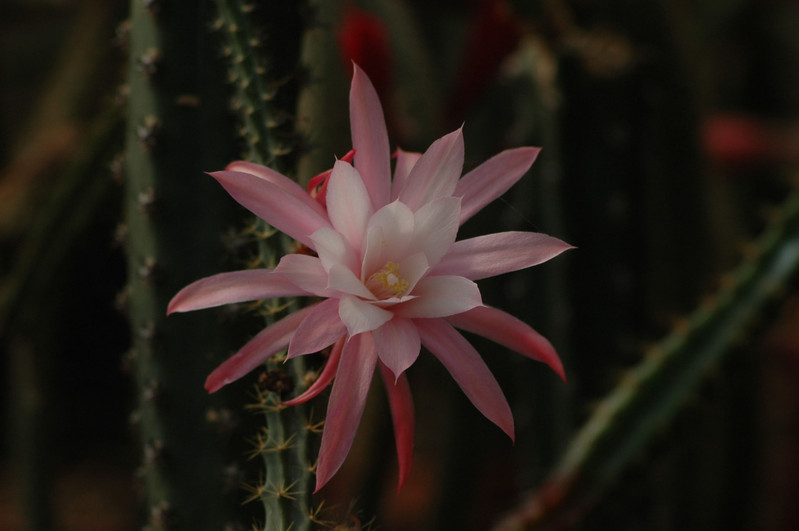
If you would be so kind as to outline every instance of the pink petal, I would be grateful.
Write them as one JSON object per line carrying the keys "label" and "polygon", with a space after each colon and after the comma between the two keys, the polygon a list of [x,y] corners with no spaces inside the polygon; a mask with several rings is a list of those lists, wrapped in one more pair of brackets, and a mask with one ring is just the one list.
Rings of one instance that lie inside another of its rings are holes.
{"label": "pink petal", "polygon": [[288,407],[304,403],[320,394],[333,380],[338,367],[345,339],[343,337],[336,342],[324,367],[318,377],[305,392],[290,400],[282,402],[283,405]]}
{"label": "pink petal", "polygon": [[455,241],[459,227],[460,198],[452,197],[445,197],[427,203],[417,210],[414,216],[415,225],[414,236],[414,243],[418,245],[425,254],[431,267],[437,263],[449,250]]}
{"label": "pink petal", "polygon": [[298,254],[289,254],[283,256],[274,271],[280,274],[299,288],[311,294],[322,297],[329,297],[332,293],[328,288],[328,273],[324,268],[319,258],[311,256]]}
{"label": "pink petal", "polygon": [[318,255],[324,269],[329,271],[334,264],[341,264],[348,268],[354,272],[360,272],[360,262],[353,249],[345,240],[343,236],[335,230],[331,228],[323,227],[314,233],[311,238],[314,243]]}
{"label": "pink petal", "polygon": [[328,288],[332,290],[357,296],[366,299],[377,299],[374,295],[349,268],[341,264],[334,264],[330,269],[328,273]]}
{"label": "pink petal", "polygon": [[548,340],[525,323],[513,316],[495,308],[483,306],[475,308],[464,313],[450,316],[445,319],[453,325],[472,333],[478,334],[532,359],[546,363],[565,381],[566,380],[563,365],[554,348]]}
{"label": "pink petal", "polygon": [[289,315],[264,329],[246,344],[235,354],[229,358],[214,370],[206,379],[205,388],[210,393],[215,392],[224,386],[242,377],[265,362],[268,358],[287,346],[291,337],[304,318],[313,310],[314,306],[309,306]]}
{"label": "pink petal", "polygon": [[393,317],[393,313],[355,297],[350,295],[345,295],[340,299],[339,308],[339,316],[346,326],[351,338],[364,332],[369,332],[381,326]]}
{"label": "pink petal", "polygon": [[434,269],[436,274],[445,274],[458,275],[474,280],[478,280],[537,265],[546,261],[573,247],[558,239],[541,233],[521,232],[504,232],[481,236],[456,242]]}
{"label": "pink petal", "polygon": [[402,278],[408,282],[407,293],[411,293],[414,289],[416,285],[430,269],[428,263],[427,256],[422,251],[403,258],[399,266],[398,272]]}
{"label": "pink petal", "polygon": [[381,362],[390,369],[394,376],[395,381],[403,374],[405,370],[413,364],[418,357],[421,347],[419,335],[411,320],[396,317],[372,331],[377,352]]}
{"label": "pink petal", "polygon": [[355,165],[363,179],[374,208],[378,209],[389,202],[391,181],[389,141],[382,108],[377,94],[370,80],[358,66],[354,64],[354,71],[349,100],[350,104],[350,118],[353,148],[356,152],[355,157]]}
{"label": "pink petal", "polygon": [[377,211],[370,220],[367,227],[367,236],[361,273],[361,278],[366,279],[374,272],[384,267],[388,261],[398,262],[406,256],[408,247],[412,244],[414,232],[414,214],[406,205],[398,201],[394,201]]}
{"label": "pink petal", "polygon": [[380,368],[388,396],[393,422],[396,448],[397,450],[399,471],[398,490],[401,490],[407,479],[412,465],[414,444],[414,433],[415,425],[413,401],[406,375],[402,375],[394,380],[391,370],[381,363]]}
{"label": "pink petal", "polygon": [[167,310],[168,315],[175,312],[183,312],[213,307],[226,304],[277,297],[286,297],[308,295],[306,291],[296,286],[282,275],[271,270],[262,269],[229,272],[218,274],[195,281],[178,292],[169,303]]}
{"label": "pink petal", "polygon": [[327,189],[326,201],[328,214],[333,227],[344,237],[356,254],[360,255],[367,224],[374,211],[368,192],[360,175],[350,164],[342,161],[336,161]]}
{"label": "pink petal", "polygon": [[396,200],[405,183],[410,172],[414,166],[418,161],[422,154],[417,152],[408,152],[398,148],[396,150],[396,163],[392,187],[392,201]]}
{"label": "pink petal", "polygon": [[460,215],[460,224],[462,224],[477,212],[507,191],[530,169],[541,148],[523,147],[514,149],[506,150],[496,155],[462,177],[458,183],[453,194],[463,198]]}
{"label": "pink petal", "polygon": [[248,173],[225,171],[211,173],[237,202],[274,227],[309,247],[314,248],[309,236],[322,227],[331,227],[328,219],[317,210],[286,191],[281,187]]}
{"label": "pink petal", "polygon": [[398,198],[414,212],[424,204],[435,199],[452,195],[462,171],[464,156],[464,147],[462,129],[459,129],[435,141],[421,157],[412,169],[406,180],[405,185],[399,194]]}
{"label": "pink petal", "polygon": [[346,334],[346,328],[339,317],[338,313],[339,299],[327,299],[316,305],[313,311],[309,313],[297,329],[290,342],[287,359],[297,356],[320,351],[327,347]]}
{"label": "pink petal", "polygon": [[478,353],[465,338],[443,319],[418,319],[415,323],[420,334],[423,345],[441,361],[476,408],[506,433],[514,440],[514,423],[510,408],[498,384]]}
{"label": "pink petal", "polygon": [[478,287],[474,282],[463,277],[444,275],[440,276],[428,276],[419,281],[412,293],[416,298],[393,307],[394,314],[407,318],[432,318],[443,317],[464,312],[482,304],[482,300]]}
{"label": "pink petal", "polygon": [[329,402],[319,455],[317,470],[316,493],[338,471],[351,447],[364,407],[377,360],[371,334],[363,334],[351,338],[344,347]]}
{"label": "pink petal", "polygon": [[296,198],[302,201],[315,210],[322,216],[326,216],[326,211],[320,203],[309,195],[309,193],[293,180],[268,167],[244,161],[236,161],[226,166],[226,171],[240,172],[247,173],[268,181],[278,186]]}

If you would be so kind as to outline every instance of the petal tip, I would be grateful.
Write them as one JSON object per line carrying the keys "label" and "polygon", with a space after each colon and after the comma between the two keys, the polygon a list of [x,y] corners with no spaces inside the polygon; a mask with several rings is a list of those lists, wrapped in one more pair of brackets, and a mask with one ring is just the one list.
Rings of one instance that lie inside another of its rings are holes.
{"label": "petal tip", "polygon": [[564,384],[568,384],[567,378],[563,364],[559,357],[557,355],[547,363],[552,370],[560,377]]}
{"label": "petal tip", "polygon": [[213,394],[226,385],[229,382],[222,380],[221,382],[218,378],[214,378],[213,372],[206,380],[204,386],[206,390],[209,394]]}
{"label": "petal tip", "polygon": [[172,314],[182,312],[181,303],[180,292],[174,296],[168,303],[166,311],[166,315],[169,316]]}
{"label": "petal tip", "polygon": [[406,473],[399,476],[398,479],[397,489],[397,493],[401,492],[407,480],[407,478],[408,474]]}

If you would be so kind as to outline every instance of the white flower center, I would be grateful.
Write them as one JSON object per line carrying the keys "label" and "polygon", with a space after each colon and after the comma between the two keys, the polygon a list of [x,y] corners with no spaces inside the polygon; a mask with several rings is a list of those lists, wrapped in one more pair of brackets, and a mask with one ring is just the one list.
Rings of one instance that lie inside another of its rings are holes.
{"label": "white flower center", "polygon": [[399,271],[399,265],[390,261],[385,264],[383,268],[371,275],[366,282],[366,287],[379,299],[383,299],[402,296],[407,289],[409,285],[408,281],[400,276]]}

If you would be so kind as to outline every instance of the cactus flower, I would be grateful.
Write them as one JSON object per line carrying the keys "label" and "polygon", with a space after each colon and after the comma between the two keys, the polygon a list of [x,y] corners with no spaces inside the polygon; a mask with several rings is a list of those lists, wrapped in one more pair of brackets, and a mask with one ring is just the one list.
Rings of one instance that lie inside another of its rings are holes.
{"label": "cactus flower", "polygon": [[208,376],[205,386],[212,393],[260,366],[267,358],[287,348],[288,359],[332,347],[328,361],[315,382],[303,394],[284,403],[294,405],[315,397],[333,381],[317,466],[317,491],[337,472],[351,447],[374,371],[378,368],[386,384],[397,445],[400,487],[405,482],[412,462],[414,422],[413,405],[405,371],[418,357],[422,344],[440,360],[475,407],[513,439],[515,427],[509,406],[497,382],[478,353],[457,329],[475,333],[548,365],[563,378],[563,367],[552,345],[525,323],[497,309],[484,305],[476,281],[542,263],[570,248],[569,244],[537,232],[503,232],[456,241],[459,226],[507,190],[530,168],[540,150],[526,147],[504,151],[461,177],[465,146],[460,128],[434,142],[423,155],[398,150],[392,179],[389,143],[380,102],[370,81],[356,65],[351,86],[350,109],[354,164],[338,159],[327,180],[323,203],[286,177],[264,166],[235,161],[224,171],[212,173],[233,198],[268,223],[310,248],[316,254],[287,254],[275,268],[223,273],[196,281],[179,292],[169,304],[168,314],[263,298],[305,296],[319,300],[265,328]]}

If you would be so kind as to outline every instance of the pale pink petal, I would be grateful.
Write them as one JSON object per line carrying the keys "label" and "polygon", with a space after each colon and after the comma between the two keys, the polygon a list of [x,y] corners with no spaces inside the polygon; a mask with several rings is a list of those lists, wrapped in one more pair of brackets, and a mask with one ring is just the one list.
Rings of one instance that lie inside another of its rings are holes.
{"label": "pale pink petal", "polygon": [[462,224],[480,210],[503,194],[515,184],[530,169],[541,148],[523,147],[514,149],[506,150],[496,155],[462,177],[458,183],[453,194],[463,198],[460,215],[460,224]]}
{"label": "pale pink petal", "polygon": [[458,276],[441,275],[443,276],[428,276],[419,281],[412,293],[416,298],[393,307],[392,309],[396,315],[407,318],[430,318],[443,317],[466,311],[482,304],[482,301],[478,286],[472,281]]}
{"label": "pale pink petal", "polygon": [[371,334],[362,334],[351,338],[346,344],[338,368],[330,398],[320,447],[317,471],[316,492],[325,484],[339,469],[351,447],[364,407],[377,359]]}
{"label": "pale pink petal", "polygon": [[[398,272],[402,278],[408,282],[407,294],[412,292],[419,281],[430,270],[425,252],[419,252],[411,255],[403,259],[399,265]],[[417,296],[412,297],[417,299]]]}
{"label": "pale pink petal", "polygon": [[327,218],[318,211],[277,185],[248,173],[225,171],[211,173],[237,202],[274,227],[309,247],[315,248],[309,236],[322,227],[330,227],[330,223]]}
{"label": "pale pink petal", "polygon": [[339,316],[346,326],[351,338],[364,332],[369,332],[379,327],[388,321],[393,317],[393,313],[350,295],[345,295],[340,299],[339,310]]}
{"label": "pale pink petal", "polygon": [[529,267],[545,262],[573,247],[558,239],[541,233],[523,232],[502,232],[477,237],[456,242],[433,270],[435,274],[459,275],[474,280],[478,280]]}
{"label": "pale pink petal", "polygon": [[566,379],[563,366],[554,348],[548,340],[525,323],[510,314],[491,307],[481,306],[463,313],[446,317],[447,321],[459,328],[482,336],[532,359],[546,363],[565,381]]}
{"label": "pale pink petal", "polygon": [[392,194],[391,201],[396,200],[405,183],[410,172],[422,154],[417,152],[408,152],[398,148],[396,150],[396,163],[392,187]]}
{"label": "pale pink petal", "polygon": [[350,118],[353,148],[355,152],[355,165],[363,179],[375,210],[389,203],[391,182],[389,141],[382,108],[377,94],[370,80],[358,66],[354,64],[354,71],[349,98],[350,102]]}
{"label": "pale pink petal", "polygon": [[214,370],[207,378],[205,384],[206,390],[211,393],[215,392],[224,386],[242,377],[265,362],[270,357],[287,346],[291,337],[304,318],[313,310],[314,306],[308,306],[289,315],[264,329],[246,344],[235,354],[229,358]]}
{"label": "pale pink petal", "polygon": [[325,365],[317,379],[311,384],[307,390],[293,399],[282,402],[284,406],[292,406],[304,403],[320,394],[334,379],[338,366],[344,343],[346,338],[343,337],[334,344],[329,357]]}
{"label": "pale pink petal", "polygon": [[425,254],[431,266],[435,265],[447,252],[455,241],[459,226],[460,199],[455,197],[445,197],[427,203],[418,209],[414,216],[415,225],[414,242]]}
{"label": "pale pink petal", "polygon": [[358,257],[352,247],[345,241],[344,237],[335,230],[331,228],[323,227],[314,233],[311,238],[316,247],[316,250],[323,267],[329,271],[334,264],[340,264],[345,266],[354,272],[360,272],[360,263]]}
{"label": "pale pink petal", "polygon": [[335,163],[327,188],[326,202],[329,218],[334,228],[344,237],[356,254],[360,255],[362,243],[364,239],[367,223],[374,212],[369,194],[359,173],[349,164],[340,160]]}
{"label": "pale pink petal", "polygon": [[420,334],[423,345],[441,361],[476,408],[514,440],[514,423],[510,408],[498,384],[479,354],[464,337],[443,319],[420,319],[414,321]]}
{"label": "pale pink petal", "polygon": [[310,353],[318,352],[327,347],[346,334],[347,330],[338,315],[339,299],[326,299],[320,303],[310,312],[297,329],[290,342],[287,359]]}
{"label": "pale pink petal", "polygon": [[309,295],[307,291],[296,286],[282,275],[271,270],[263,269],[259,270],[246,270],[222,273],[198,280],[185,287],[176,294],[168,304],[167,313],[183,312],[207,308],[228,304],[277,297],[287,297]]}
{"label": "pale pink petal", "polygon": [[358,296],[362,298],[375,300],[375,296],[348,267],[341,264],[334,264],[330,269],[328,273],[328,288],[340,292]]}
{"label": "pale pink petal", "polygon": [[399,475],[398,482],[398,490],[402,489],[410,472],[413,459],[415,421],[413,401],[406,374],[395,379],[389,368],[381,363],[380,368],[388,396],[392,417],[398,460]]}
{"label": "pale pink petal", "polygon": [[464,156],[464,147],[462,129],[458,129],[434,142],[413,167],[398,197],[404,203],[414,212],[424,204],[435,199],[452,195],[455,189],[462,172]]}
{"label": "pale pink petal", "polygon": [[409,367],[414,363],[419,354],[421,346],[419,335],[411,320],[396,317],[372,331],[377,353],[382,363],[392,371],[395,381]]}
{"label": "pale pink petal", "polygon": [[394,201],[377,211],[370,220],[367,226],[367,238],[362,265],[361,278],[366,279],[373,273],[383,268],[388,261],[399,262],[407,253],[409,246],[413,243],[414,227],[414,214],[406,205],[398,201]]}
{"label": "pale pink petal", "polygon": [[324,268],[319,258],[307,255],[295,254],[289,254],[283,256],[274,271],[282,275],[299,288],[314,295],[322,297],[327,297],[334,293],[328,289],[328,273]]}
{"label": "pale pink petal", "polygon": [[322,215],[326,217],[326,212],[322,205],[308,194],[306,190],[295,181],[270,168],[261,165],[243,161],[236,161],[226,166],[226,171],[242,172],[251,174],[277,185],[293,196],[302,201]]}

